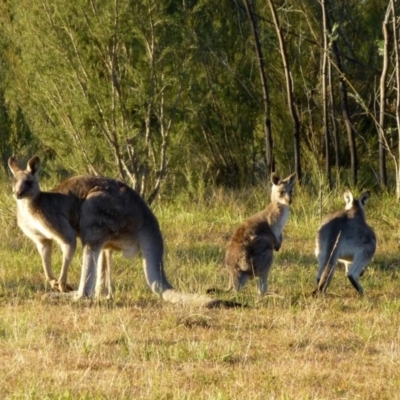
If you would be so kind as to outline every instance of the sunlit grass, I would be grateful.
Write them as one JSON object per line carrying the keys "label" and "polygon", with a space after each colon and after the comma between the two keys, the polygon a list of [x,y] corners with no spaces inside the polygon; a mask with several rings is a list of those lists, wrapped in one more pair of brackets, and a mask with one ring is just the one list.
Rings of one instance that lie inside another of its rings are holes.
{"label": "sunlit grass", "polygon": [[[281,250],[276,254],[269,285],[273,294],[260,299],[252,280],[239,295],[221,295],[244,304],[245,308],[211,310],[167,304],[152,294],[146,285],[140,259],[126,260],[120,255],[113,256],[113,280],[116,301],[70,303],[64,300],[57,301],[41,298],[51,289],[45,284],[40,259],[33,244],[22,235],[15,222],[15,205],[4,184],[3,196],[0,201],[0,221],[2,230],[0,248],[0,391],[2,398],[15,399],[329,399],[397,399],[400,385],[400,299],[398,204],[391,196],[373,195],[367,207],[368,220],[375,230],[379,241],[377,255],[361,279],[367,295],[360,298],[345,276],[343,267],[339,266],[326,296],[313,297],[316,262],[314,252],[314,238],[321,216],[332,209],[343,207],[342,190],[324,194],[319,198],[302,189],[297,190]],[[227,276],[223,269],[224,250],[232,232],[242,220],[262,208],[268,200],[267,190],[261,188],[240,192],[210,191],[197,200],[182,198],[174,202],[159,201],[153,208],[160,222],[166,245],[165,266],[170,282],[181,290],[204,293],[210,287],[227,288]],[[76,287],[79,281],[81,249],[79,249],[71,267],[69,281]],[[53,257],[54,270],[59,271],[62,255],[57,248]]]}

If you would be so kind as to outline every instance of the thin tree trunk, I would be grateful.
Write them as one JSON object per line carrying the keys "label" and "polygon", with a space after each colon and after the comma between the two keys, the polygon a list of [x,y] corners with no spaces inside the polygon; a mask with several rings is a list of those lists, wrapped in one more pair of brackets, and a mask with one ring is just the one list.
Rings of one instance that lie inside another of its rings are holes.
{"label": "thin tree trunk", "polygon": [[285,44],[275,7],[272,0],[268,0],[277,34],[279,42],[281,55],[285,74],[286,87],[287,91],[287,97],[288,105],[291,116],[293,123],[294,154],[295,170],[298,179],[301,183],[302,174],[301,167],[300,140],[300,130],[301,126],[297,111],[295,105],[294,97],[293,92],[293,82],[290,73],[289,63],[287,57]]}
{"label": "thin tree trunk", "polygon": [[328,67],[327,71],[328,75],[329,95],[330,117],[332,129],[332,136],[335,155],[335,161],[336,173],[339,174],[340,164],[340,154],[341,150],[339,136],[339,131],[336,116],[335,98],[334,95],[332,73],[332,67],[331,63],[328,63]]}
{"label": "thin tree trunk", "polygon": [[[394,0],[390,0],[392,11],[393,35],[395,62],[396,88],[397,86],[396,95],[396,106],[395,111],[397,130],[400,139],[400,70],[399,47],[397,30],[398,28],[397,23],[396,10]],[[400,168],[399,164],[400,156],[400,140],[398,140],[398,150],[399,154],[396,167],[396,197],[399,201],[400,197]]]}
{"label": "thin tree trunk", "polygon": [[263,58],[261,48],[258,26],[257,25],[257,21],[254,15],[253,8],[253,4],[249,4],[249,0],[244,0],[244,3],[251,25],[254,41],[258,64],[263,96],[264,114],[264,127],[266,143],[266,154],[267,170],[269,174],[275,170],[273,152],[273,145],[270,112],[270,102],[269,93]]}
{"label": "thin tree trunk", "polygon": [[328,108],[327,85],[327,79],[326,75],[327,71],[328,55],[328,38],[326,6],[325,0],[322,0],[321,3],[322,7],[323,29],[323,56],[321,77],[322,79],[322,87],[323,109],[323,125],[325,141],[325,170],[326,176],[328,183],[330,189],[332,189],[331,166],[330,147],[330,137],[328,117]]}
{"label": "thin tree trunk", "polygon": [[379,170],[380,186],[383,190],[387,185],[386,153],[385,138],[385,122],[386,102],[387,92],[386,88],[389,60],[389,40],[390,36],[389,31],[389,18],[391,13],[392,5],[393,4],[389,3],[382,26],[384,40],[383,55],[383,63],[380,81],[380,99],[379,122],[378,132],[379,138]]}

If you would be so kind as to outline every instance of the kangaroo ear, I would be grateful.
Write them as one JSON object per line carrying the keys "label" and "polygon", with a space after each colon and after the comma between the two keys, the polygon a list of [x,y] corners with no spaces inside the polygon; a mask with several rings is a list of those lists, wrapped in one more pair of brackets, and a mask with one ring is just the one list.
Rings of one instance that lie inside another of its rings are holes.
{"label": "kangaroo ear", "polygon": [[368,190],[363,192],[360,195],[359,200],[363,207],[364,206],[368,203],[370,197],[370,193]]}
{"label": "kangaroo ear", "polygon": [[15,157],[11,156],[8,160],[8,165],[13,175],[14,175],[21,170]]}
{"label": "kangaroo ear", "polygon": [[276,172],[273,172],[271,175],[271,181],[273,185],[279,185],[281,182],[281,180],[279,176]]}
{"label": "kangaroo ear", "polygon": [[288,185],[293,186],[294,183],[296,178],[296,173],[294,173],[288,176],[288,177],[284,179],[284,182],[290,184]]}
{"label": "kangaroo ear", "polygon": [[28,161],[27,167],[27,171],[34,175],[35,175],[39,172],[41,163],[39,157],[35,156]]}
{"label": "kangaroo ear", "polygon": [[345,208],[347,209],[351,208],[353,201],[354,198],[352,192],[348,189],[346,189],[345,193],[344,191]]}

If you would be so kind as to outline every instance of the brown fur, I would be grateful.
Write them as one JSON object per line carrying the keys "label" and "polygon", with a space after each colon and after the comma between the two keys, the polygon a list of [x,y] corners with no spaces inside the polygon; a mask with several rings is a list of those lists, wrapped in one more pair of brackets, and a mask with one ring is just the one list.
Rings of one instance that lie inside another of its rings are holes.
{"label": "brown fur", "polygon": [[295,178],[294,174],[282,180],[274,173],[272,177],[271,203],[262,211],[254,215],[245,221],[234,233],[227,247],[225,259],[225,265],[230,275],[230,282],[228,290],[235,289],[238,291],[243,287],[249,278],[259,277],[258,292],[263,295],[267,290],[267,282],[268,276],[273,260],[273,250],[279,251],[282,243],[282,232],[287,220],[292,197],[292,190]]}

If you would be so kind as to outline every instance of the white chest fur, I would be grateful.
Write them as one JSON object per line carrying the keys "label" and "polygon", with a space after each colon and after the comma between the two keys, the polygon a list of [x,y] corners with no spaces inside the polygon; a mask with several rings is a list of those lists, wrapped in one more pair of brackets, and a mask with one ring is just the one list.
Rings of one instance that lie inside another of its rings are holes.
{"label": "white chest fur", "polygon": [[280,210],[280,213],[275,217],[277,217],[275,220],[271,221],[271,228],[276,236],[277,237],[279,237],[282,233],[287,222],[289,215],[289,207],[285,207]]}
{"label": "white chest fur", "polygon": [[53,236],[43,220],[33,212],[31,208],[29,203],[25,200],[17,200],[17,220],[19,226],[25,234],[33,240],[39,237],[51,239]]}

